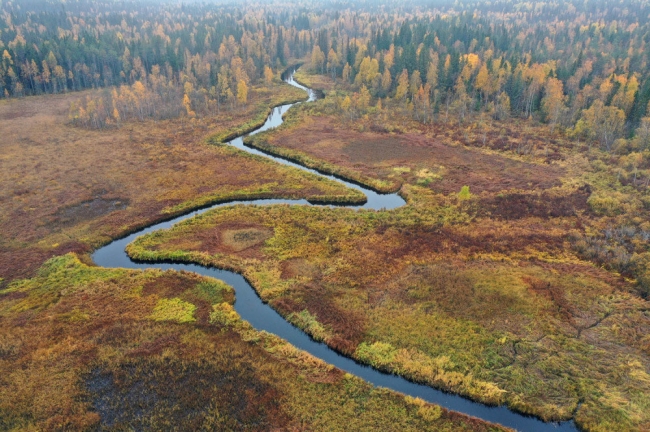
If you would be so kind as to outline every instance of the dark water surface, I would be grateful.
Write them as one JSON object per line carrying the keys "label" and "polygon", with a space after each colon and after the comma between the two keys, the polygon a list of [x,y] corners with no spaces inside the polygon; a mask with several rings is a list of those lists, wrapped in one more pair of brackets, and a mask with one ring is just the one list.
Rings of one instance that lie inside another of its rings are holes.
{"label": "dark water surface", "polygon": [[[93,259],[97,265],[109,268],[147,269],[151,268],[185,270],[222,280],[234,288],[236,297],[235,310],[257,330],[263,330],[277,335],[299,348],[322,360],[378,386],[387,388],[440,405],[445,408],[522,431],[578,431],[573,422],[549,423],[513,412],[505,407],[492,407],[432,388],[428,386],[414,383],[395,375],[387,374],[357,363],[353,360],[336,352],[323,343],[316,342],[303,332],[289,323],[273,309],[262,301],[253,288],[242,275],[229,271],[192,264],[172,263],[140,263],[132,261],[125,252],[125,247],[139,236],[161,229],[166,229],[179,222],[213,209],[238,204],[271,205],[275,204],[312,205],[305,200],[264,199],[249,201],[233,201],[216,205],[147,227],[124,238],[116,240],[94,252]],[[351,207],[388,210],[403,206],[405,202],[398,194],[381,194],[364,187],[330,175],[324,174],[279,157],[272,156],[244,145],[242,136],[231,140],[229,144],[249,153],[260,155],[271,159],[278,163],[291,166],[344,183],[348,187],[361,191],[368,197],[365,204]],[[251,135],[279,126],[282,122],[282,116],[294,103],[275,107],[263,126],[250,134]],[[285,77],[286,82],[309,93],[309,102],[316,99],[315,93],[294,81],[292,73]]]}

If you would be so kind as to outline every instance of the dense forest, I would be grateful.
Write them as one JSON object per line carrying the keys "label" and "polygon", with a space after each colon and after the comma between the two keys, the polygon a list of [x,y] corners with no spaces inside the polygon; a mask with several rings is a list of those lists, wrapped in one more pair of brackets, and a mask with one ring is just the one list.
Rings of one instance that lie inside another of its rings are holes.
{"label": "dense forest", "polygon": [[633,148],[646,148],[650,142],[648,53],[650,4],[645,1],[626,2],[617,6],[605,1],[567,2],[444,2],[432,7],[381,5],[370,12],[342,2],[313,5],[308,2],[279,8],[272,4],[250,4],[244,8],[211,4],[162,4],[142,2],[58,2],[39,0],[28,2],[3,2],[0,25],[0,98],[101,88],[118,88],[98,99],[88,100],[72,110],[73,120],[96,128],[130,118],[188,116],[207,114],[246,102],[250,82],[269,80],[290,61],[309,55],[316,70],[353,83],[360,90],[355,99],[342,100],[342,109],[365,110],[371,97],[401,100],[423,123],[436,118],[463,120],[474,112],[487,112],[500,121],[511,116],[536,119],[567,130],[573,137],[598,142],[606,150],[614,149],[617,138],[637,136]]}

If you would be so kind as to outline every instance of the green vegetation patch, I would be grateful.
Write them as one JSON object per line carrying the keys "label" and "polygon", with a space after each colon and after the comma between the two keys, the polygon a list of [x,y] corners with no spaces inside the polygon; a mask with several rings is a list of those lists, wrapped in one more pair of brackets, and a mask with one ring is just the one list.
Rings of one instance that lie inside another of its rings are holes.
{"label": "green vegetation patch", "polygon": [[174,298],[170,299],[160,299],[149,317],[150,318],[156,321],[175,321],[181,323],[195,322],[194,313],[196,310],[196,306],[190,303],[184,301],[178,298]]}
{"label": "green vegetation patch", "polygon": [[232,295],[232,288],[221,281],[215,280],[216,281],[201,282],[196,285],[194,289],[194,293],[197,297],[214,305],[223,302],[225,294]]}

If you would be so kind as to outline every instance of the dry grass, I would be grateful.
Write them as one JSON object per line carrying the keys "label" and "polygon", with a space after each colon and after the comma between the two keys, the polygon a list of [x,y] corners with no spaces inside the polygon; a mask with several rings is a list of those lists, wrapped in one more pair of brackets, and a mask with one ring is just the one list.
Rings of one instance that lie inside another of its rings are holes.
{"label": "dry grass", "polygon": [[[390,424],[397,430],[497,431],[503,429],[426,404],[418,404],[395,393],[377,389],[296,349],[277,337],[255,331],[232,311],[233,293],[231,288],[221,283],[189,273],[92,268],[85,265],[71,254],[49,260],[34,279],[13,282],[0,301],[0,429],[7,430],[120,430],[126,429],[231,430],[374,430],[376,425]],[[229,312],[228,322],[219,322],[216,316],[218,310]]]}
{"label": "dry grass", "polygon": [[[605,430],[614,423],[622,430],[642,430],[647,418],[647,402],[639,396],[650,391],[650,355],[641,335],[628,332],[621,338],[623,326],[648,327],[647,302],[636,296],[628,282],[579,259],[566,242],[566,231],[576,216],[556,218],[480,219],[467,223],[443,223],[462,208],[429,206],[427,210],[410,207],[384,213],[300,207],[232,207],[208,213],[192,224],[182,224],[154,237],[144,237],[129,247],[129,253],[141,259],[173,259],[231,268],[243,272],[262,296],[293,323],[342,352],[378,367],[486,402],[505,403],[518,410],[554,420],[574,417],[588,430]],[[196,247],[196,239],[228,232],[234,222],[269,228],[274,234],[255,255]],[[621,381],[620,370],[629,375]]]}
{"label": "dry grass", "polygon": [[335,183],[316,181],[315,177],[221,146],[210,146],[205,143],[207,137],[219,135],[264,116],[270,106],[303,97],[305,93],[285,84],[275,84],[270,88],[255,88],[246,108],[196,120],[180,119],[159,122],[129,123],[118,129],[94,131],[71,127],[66,123],[69,103],[81,96],[76,94],[36,97],[0,102],[0,164],[0,222],[2,229],[0,244],[0,276],[6,280],[31,275],[47,258],[71,251],[83,253],[136,227],[212,201],[241,197],[308,197],[349,194],[346,189]]}
{"label": "dry grass", "polygon": [[306,154],[310,157],[357,172],[364,177],[378,177],[383,180],[401,183],[426,182],[433,190],[443,193],[457,193],[463,185],[468,185],[473,192],[495,192],[512,189],[545,189],[559,185],[563,170],[557,166],[537,164],[461,146],[451,146],[436,138],[431,138],[419,132],[386,135],[368,130],[360,131],[354,128],[340,128],[340,119],[334,116],[300,116],[293,126],[257,139],[272,148],[277,147]]}
{"label": "dry grass", "polygon": [[[129,248],[129,253],[143,259],[169,258],[231,268],[243,272],[263,297],[296,325],[340,351],[376,367],[489,403],[505,403],[515,409],[547,419],[575,419],[584,430],[646,430],[650,422],[647,396],[650,392],[650,351],[643,330],[649,326],[648,301],[639,296],[634,281],[595,265],[618,260],[611,270],[630,263],[632,254],[647,254],[647,244],[640,240],[648,229],[647,214],[636,191],[616,182],[615,171],[589,161],[608,157],[574,148],[559,137],[551,142],[544,128],[512,123],[513,144],[501,146],[488,130],[485,146],[476,139],[477,125],[422,126],[395,112],[385,123],[387,130],[373,129],[373,114],[351,121],[336,113],[327,99],[289,113],[288,121],[277,131],[256,135],[250,143],[385,190],[400,188],[409,205],[390,212],[353,211],[345,209],[239,207],[207,213],[199,224],[179,226],[156,238],[143,238]],[[272,229],[274,234],[252,255],[195,247],[197,239],[227,231],[233,223]],[[608,226],[631,225],[635,234],[619,245],[600,239]],[[459,201],[458,190],[470,185],[471,199]],[[525,153],[516,143],[529,145]],[[574,239],[585,239],[577,249]]]}

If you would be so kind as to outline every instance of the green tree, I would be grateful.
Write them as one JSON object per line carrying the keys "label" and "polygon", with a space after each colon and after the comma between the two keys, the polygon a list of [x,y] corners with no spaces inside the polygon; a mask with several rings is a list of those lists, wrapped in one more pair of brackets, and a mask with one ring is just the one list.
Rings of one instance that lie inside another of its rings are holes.
{"label": "green tree", "polygon": [[625,121],[625,113],[619,108],[612,106],[605,106],[601,100],[596,100],[588,109],[583,111],[582,116],[574,129],[577,133],[585,135],[590,139],[599,141],[602,147],[607,151],[611,151],[614,141],[619,137],[622,132]]}

